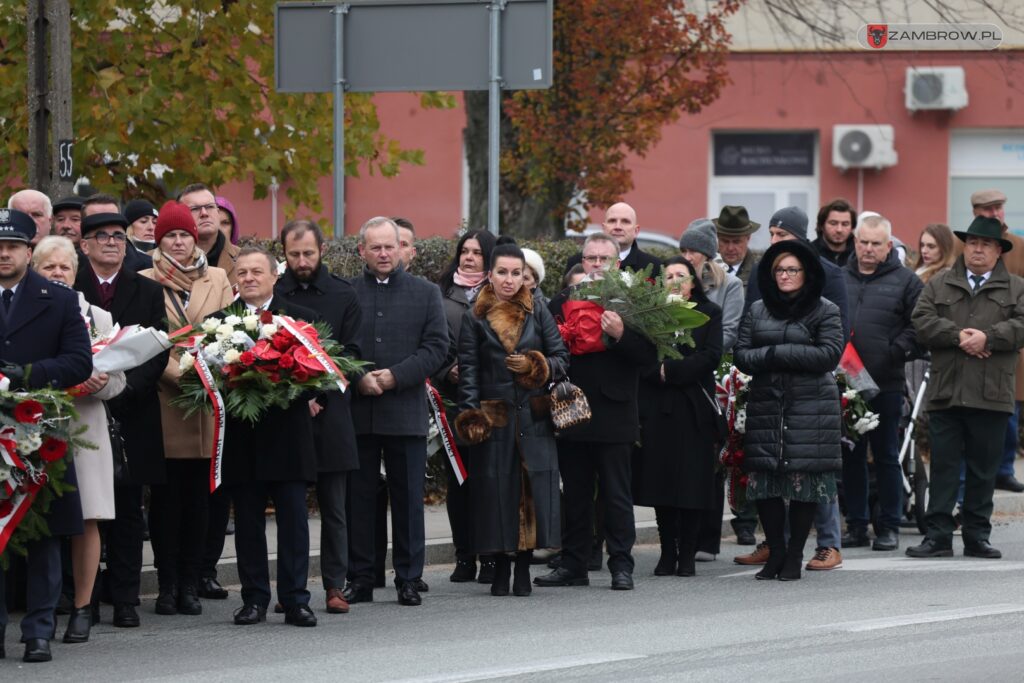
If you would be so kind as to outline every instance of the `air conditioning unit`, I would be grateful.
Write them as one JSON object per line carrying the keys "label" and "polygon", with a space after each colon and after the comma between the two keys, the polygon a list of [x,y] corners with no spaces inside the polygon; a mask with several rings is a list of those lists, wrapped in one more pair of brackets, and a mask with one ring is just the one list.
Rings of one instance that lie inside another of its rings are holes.
{"label": "air conditioning unit", "polygon": [[965,84],[965,73],[963,67],[908,67],[906,73],[905,97],[906,107],[909,111],[928,110],[957,110],[966,107],[968,103],[968,95]]}
{"label": "air conditioning unit", "polygon": [[892,125],[885,125],[860,124],[858,125],[834,125],[833,130],[833,165],[844,170],[852,168],[873,168],[880,169],[896,165],[899,157],[894,149],[894,133]]}

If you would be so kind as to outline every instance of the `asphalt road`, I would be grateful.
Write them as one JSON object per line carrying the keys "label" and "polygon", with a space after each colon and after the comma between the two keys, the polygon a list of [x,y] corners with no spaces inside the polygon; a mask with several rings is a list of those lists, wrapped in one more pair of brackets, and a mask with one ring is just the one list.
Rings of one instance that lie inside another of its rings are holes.
{"label": "asphalt road", "polygon": [[[761,582],[730,559],[744,550],[727,541],[717,562],[698,565],[697,578],[652,577],[658,549],[651,546],[637,547],[637,589],[632,592],[610,592],[608,572],[593,573],[590,588],[535,589],[532,598],[492,598],[484,585],[448,583],[449,566],[431,567],[424,577],[432,586],[420,608],[399,607],[392,589],[377,589],[375,603],[355,605],[349,615],[325,615],[320,584],[312,584],[320,625],[310,630],[283,625],[283,616],[270,614],[268,623],[250,627],[234,627],[230,615],[240,602],[235,589],[228,601],[205,601],[202,617],[155,616],[151,599],[143,601],[141,629],[120,630],[109,625],[109,606],[88,645],[53,644],[54,662],[41,665],[21,664],[16,622],[7,629],[8,660],[0,662],[0,680],[166,681],[365,681],[578,680],[595,681],[678,680],[715,681],[1014,680],[1024,680],[1024,519],[999,523],[991,539],[1005,554],[999,561],[962,558],[957,538],[957,558],[928,561],[910,560],[901,554],[858,549],[846,552],[844,569],[823,573],[806,573],[799,583]],[[918,542],[919,536],[906,534],[902,546]]]}

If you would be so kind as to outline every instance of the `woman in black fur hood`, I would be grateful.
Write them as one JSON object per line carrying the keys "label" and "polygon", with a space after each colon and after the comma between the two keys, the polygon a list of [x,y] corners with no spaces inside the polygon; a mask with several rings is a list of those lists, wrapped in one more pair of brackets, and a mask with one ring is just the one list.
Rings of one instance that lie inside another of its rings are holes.
{"label": "woman in black fur hood", "polygon": [[[845,345],[839,307],[821,296],[826,277],[818,256],[800,240],[787,240],[772,245],[765,253],[757,270],[762,299],[753,304],[742,322],[733,360],[739,369],[752,376],[747,400],[744,468],[749,474],[747,496],[755,501],[770,550],[770,558],[756,578],[790,580],[800,579],[803,550],[818,503],[833,503],[837,494],[835,473],[841,469],[841,412],[839,391],[833,374]],[[789,502],[790,541],[787,548],[784,540],[785,504]]]}

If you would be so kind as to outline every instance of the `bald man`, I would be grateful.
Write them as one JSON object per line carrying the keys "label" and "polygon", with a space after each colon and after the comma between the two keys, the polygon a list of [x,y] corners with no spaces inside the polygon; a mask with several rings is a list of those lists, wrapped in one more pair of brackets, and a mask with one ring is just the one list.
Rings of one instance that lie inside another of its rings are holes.
{"label": "bald man", "polygon": [[31,242],[31,246],[35,246],[42,238],[50,233],[50,221],[52,213],[52,205],[48,196],[43,193],[33,189],[26,189],[15,193],[10,197],[7,208],[21,211],[29,215],[36,224],[36,232]]}
{"label": "bald man", "polygon": [[[656,276],[660,273],[661,263],[659,259],[641,250],[636,241],[640,229],[635,209],[625,202],[619,202],[609,207],[606,211],[602,227],[603,232],[614,239],[619,245],[619,270],[631,269],[637,272],[648,265],[653,265],[652,276]],[[566,265],[566,273],[577,264],[581,263],[582,252],[569,258]]]}

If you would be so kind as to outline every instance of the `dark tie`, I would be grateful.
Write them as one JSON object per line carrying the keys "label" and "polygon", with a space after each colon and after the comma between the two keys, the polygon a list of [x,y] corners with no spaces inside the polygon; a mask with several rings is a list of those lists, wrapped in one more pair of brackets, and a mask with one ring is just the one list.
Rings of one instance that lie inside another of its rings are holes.
{"label": "dark tie", "polygon": [[10,312],[11,305],[14,293],[13,290],[5,289],[0,297],[2,300],[5,314]]}
{"label": "dark tie", "polygon": [[970,278],[974,284],[972,291],[972,293],[976,293],[981,287],[984,280],[984,276],[982,275],[971,274]]}
{"label": "dark tie", "polygon": [[99,285],[100,296],[101,300],[101,307],[108,310],[112,301],[113,295],[113,285],[109,282],[101,282]]}

